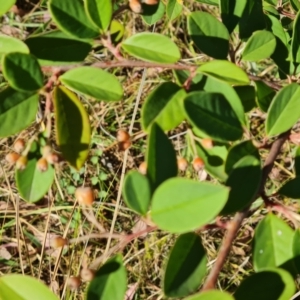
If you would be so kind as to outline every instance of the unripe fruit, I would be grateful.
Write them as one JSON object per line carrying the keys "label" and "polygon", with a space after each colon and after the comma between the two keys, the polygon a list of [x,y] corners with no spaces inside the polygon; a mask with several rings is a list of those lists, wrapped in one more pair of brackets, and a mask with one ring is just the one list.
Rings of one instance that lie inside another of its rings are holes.
{"label": "unripe fruit", "polygon": [[187,167],[188,167],[188,163],[186,159],[181,157],[177,159],[177,161],[178,169],[183,172],[186,171]]}
{"label": "unripe fruit", "polygon": [[118,130],[117,135],[117,141],[120,142],[125,142],[130,140],[130,136],[128,132],[124,130]]}
{"label": "unripe fruit", "polygon": [[15,142],[13,148],[14,146],[14,150],[18,153],[20,153],[24,150],[25,146],[25,143],[23,139],[17,139]]}
{"label": "unripe fruit", "polygon": [[95,271],[90,269],[84,268],[83,268],[80,273],[81,278],[82,280],[87,282],[92,281],[92,280],[95,276]]}
{"label": "unripe fruit", "polygon": [[139,14],[143,12],[142,7],[142,6],[139,0],[129,0],[129,6],[131,10],[135,13],[138,13]]}
{"label": "unripe fruit", "polygon": [[119,151],[124,151],[128,149],[131,145],[131,141],[129,139],[128,141],[120,142],[118,144]]}
{"label": "unripe fruit", "polygon": [[40,172],[44,172],[47,171],[48,167],[48,163],[46,159],[43,157],[39,159],[37,163],[37,168]]}
{"label": "unripe fruit", "polygon": [[201,140],[201,143],[204,148],[209,149],[213,148],[213,141],[209,138],[205,138]]}
{"label": "unripe fruit", "polygon": [[57,249],[55,248],[59,248],[63,247],[68,244],[68,240],[60,236],[55,236],[57,237],[52,238],[50,242],[51,247]]}
{"label": "unripe fruit", "polygon": [[146,175],[147,171],[147,164],[144,160],[144,162],[142,162],[139,166],[138,170],[141,174]]}
{"label": "unripe fruit", "polygon": [[74,291],[78,289],[79,288],[81,284],[81,280],[80,278],[76,276],[71,276],[73,277],[68,278],[67,282],[67,286],[68,286],[70,290]]}
{"label": "unripe fruit", "polygon": [[93,204],[94,200],[94,195],[93,190],[89,187],[78,187],[75,192],[75,196],[79,204],[83,205],[87,205],[89,206]]}
{"label": "unripe fruit", "polygon": [[199,172],[204,166],[204,162],[201,158],[197,157],[193,160],[193,167],[196,172]]}
{"label": "unripe fruit", "polygon": [[16,162],[16,168],[19,170],[24,170],[26,166],[28,161],[27,156],[20,156]]}
{"label": "unripe fruit", "polygon": [[20,156],[19,154],[15,152],[10,152],[12,153],[8,153],[5,158],[8,163],[15,164],[19,158]]}

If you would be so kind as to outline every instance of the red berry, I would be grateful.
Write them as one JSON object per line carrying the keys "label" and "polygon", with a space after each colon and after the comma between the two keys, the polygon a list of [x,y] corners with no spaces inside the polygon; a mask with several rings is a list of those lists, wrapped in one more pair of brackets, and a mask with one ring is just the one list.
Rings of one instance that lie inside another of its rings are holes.
{"label": "red berry", "polygon": [[138,14],[142,13],[143,9],[142,11],[142,6],[139,0],[129,0],[129,6],[131,10],[135,13],[139,13]]}
{"label": "red berry", "polygon": [[193,167],[196,172],[199,172],[204,166],[204,162],[201,158],[197,157],[193,160]]}

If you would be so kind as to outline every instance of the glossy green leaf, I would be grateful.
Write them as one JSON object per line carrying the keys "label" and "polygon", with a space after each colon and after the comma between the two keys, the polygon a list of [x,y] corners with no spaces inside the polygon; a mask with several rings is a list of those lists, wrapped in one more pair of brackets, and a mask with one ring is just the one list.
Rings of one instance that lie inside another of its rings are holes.
{"label": "glossy green leaf", "polygon": [[155,122],[151,127],[150,133],[148,138],[147,161],[147,176],[150,182],[152,192],[163,182],[168,179],[177,175],[177,162],[176,155],[175,151],[171,142],[160,127]]}
{"label": "glossy green leaf", "polygon": [[79,0],[66,1],[56,0],[49,0],[48,5],[51,15],[58,27],[63,31],[71,35],[72,36],[84,39],[94,38],[99,35],[98,29],[92,24],[90,20],[86,14],[84,9],[83,2]]}
{"label": "glossy green leaf", "polygon": [[298,108],[300,104],[300,88],[298,84],[293,83],[286,86],[280,90],[273,100],[269,108],[266,123],[266,132],[268,136],[272,136],[280,134],[286,131],[292,127],[297,121],[300,117],[300,112]]}
{"label": "glossy green leaf", "polygon": [[291,53],[292,59],[294,63],[300,63],[300,51],[299,47],[300,41],[300,12],[298,12],[293,24],[293,33],[291,47]]}
{"label": "glossy green leaf", "polygon": [[144,215],[148,212],[149,207],[151,198],[151,194],[149,182],[147,177],[141,174],[137,171],[131,171],[126,174],[124,182],[123,191],[123,197],[125,202],[128,207],[135,211],[139,214]]}
{"label": "glossy green leaf", "polygon": [[229,193],[229,189],[221,185],[217,185],[206,182],[199,182],[184,178],[173,178],[168,180],[158,187],[153,196],[152,202],[151,215],[153,221],[162,229],[174,233],[183,233],[194,230],[208,223],[217,216],[226,203]]}
{"label": "glossy green leaf", "polygon": [[113,9],[112,5],[112,1],[102,0],[85,0],[84,5],[85,3],[85,10],[88,16],[93,23],[101,29],[101,30],[106,31],[109,26],[112,17]]}
{"label": "glossy green leaf", "polygon": [[165,131],[170,130],[176,127],[183,121],[185,116],[183,112],[183,99],[185,98],[186,94],[185,90],[181,88],[176,84],[172,82],[164,82],[154,89],[149,95],[143,105],[142,112],[142,126],[145,131],[149,130],[150,126],[155,122]]}
{"label": "glossy green leaf", "polygon": [[10,85],[12,87],[17,90],[24,91],[36,91],[43,87],[43,74],[40,68],[40,66],[36,58],[30,54],[16,52],[12,52],[7,54],[2,57],[2,64],[3,68],[2,71],[4,76]]}
{"label": "glossy green leaf", "polygon": [[163,281],[163,286],[164,294],[168,297],[177,297],[175,298],[186,296],[197,290],[206,274],[206,269],[207,259],[205,250],[202,245],[200,236],[195,233],[190,232],[179,236],[170,252],[165,271]]}
{"label": "glossy green leaf", "polygon": [[165,36],[160,34],[154,33],[149,33],[146,32],[133,35],[126,40],[122,44],[122,48],[131,55],[135,57],[146,61],[162,63],[173,63],[177,62],[180,58],[180,53],[178,48],[175,43]]}
{"label": "glossy green leaf", "polygon": [[207,75],[226,82],[230,84],[239,85],[246,85],[250,83],[249,79],[246,73],[240,68],[234,64],[228,61],[222,60],[214,60],[201,65],[197,70],[198,72],[203,73]]}
{"label": "glossy green leaf", "polygon": [[40,281],[34,278],[29,276],[25,276],[17,274],[8,274],[10,275],[0,276],[0,290],[1,300],[42,300],[40,299],[47,300],[58,300],[58,298],[51,292],[49,288]]}
{"label": "glossy green leaf", "polygon": [[117,101],[121,99],[123,95],[123,89],[121,85],[115,76],[99,68],[93,67],[83,66],[85,67],[79,67],[68,71],[61,76],[60,77],[60,81],[71,89],[94,98],[98,100],[111,101]]}
{"label": "glossy green leaf", "polygon": [[300,8],[300,4],[298,0],[290,0],[291,5],[293,9],[297,12],[298,12]]}
{"label": "glossy green leaf", "polygon": [[29,53],[29,50],[27,46],[21,40],[8,36],[4,35],[0,35],[0,59],[1,59],[3,55],[8,53],[13,52]]}
{"label": "glossy green leaf", "polygon": [[0,92],[0,136],[5,137],[10,136],[19,132],[29,126],[35,119],[36,114],[38,109],[38,102],[39,98],[38,94],[30,92],[20,92],[8,87]]}
{"label": "glossy green leaf", "polygon": [[256,106],[255,98],[255,90],[254,86],[246,85],[244,86],[235,86],[234,89],[238,95],[238,96],[240,99],[243,106],[245,112],[249,112],[250,111]]}
{"label": "glossy green leaf", "polygon": [[245,113],[241,100],[239,96],[235,90],[238,86],[235,87],[235,89],[229,84],[225,82],[219,80],[213,77],[209,76],[204,76],[207,77],[203,81],[203,86],[201,89],[208,92],[214,92],[223,94],[226,99],[229,103],[236,114],[238,118],[242,125],[246,125],[245,117]]}
{"label": "glossy green leaf", "polygon": [[195,44],[202,52],[214,58],[219,59],[226,59],[229,49],[229,34],[226,28],[223,24],[210,14],[206,12],[196,11],[198,12],[192,12],[188,17],[188,33]]}
{"label": "glossy green leaf", "polygon": [[264,59],[270,57],[274,51],[276,46],[276,41],[275,37],[271,32],[264,30],[260,31],[258,31],[254,32],[247,42],[243,52],[242,55],[242,59],[245,61],[256,61]]}
{"label": "glossy green leaf", "polygon": [[163,1],[159,1],[157,5],[148,5],[144,3],[142,3],[142,7],[143,11],[142,14],[142,18],[146,24],[150,26],[155,24],[157,22],[162,19],[165,13],[165,3],[164,5]]}
{"label": "glossy green leaf", "polygon": [[247,0],[246,5],[243,11],[243,13],[239,22],[239,35],[241,39],[245,39],[249,38],[252,34],[254,32],[258,30],[262,30],[266,28],[266,24],[265,17],[264,12],[263,14],[262,0]]}
{"label": "glossy green leaf", "polygon": [[24,170],[17,170],[15,175],[17,187],[20,194],[23,199],[29,202],[35,202],[39,200],[47,193],[51,186],[54,179],[54,169],[49,163],[47,171],[41,172],[37,167],[37,163],[41,156],[41,152],[38,146],[37,142],[33,142],[27,157],[28,161],[26,166]]}
{"label": "glossy green leaf", "polygon": [[294,264],[297,271],[297,274],[300,274],[300,230],[299,228],[295,230],[293,242],[293,248]]}
{"label": "glossy green leaf", "polygon": [[231,34],[237,25],[241,17],[247,2],[246,0],[220,0],[220,5],[219,3],[220,8],[221,16],[223,24],[225,25],[229,32]]}
{"label": "glossy green leaf", "polygon": [[176,0],[169,0],[167,3],[166,9],[167,17],[168,17],[170,21],[172,21],[178,17],[181,13],[183,8],[182,2],[181,4],[180,1]]}
{"label": "glossy green leaf", "polygon": [[268,26],[271,31],[275,37],[278,37],[284,45],[287,45],[287,36],[285,31],[279,19],[271,15],[267,15],[267,17],[270,23],[269,26]]}
{"label": "glossy green leaf", "polygon": [[293,244],[294,232],[283,220],[276,216],[272,214],[268,214],[258,225],[255,231],[254,239],[253,254],[253,263],[255,271],[263,270],[264,268],[275,267],[280,267],[293,271],[294,267],[292,259],[293,259]]}
{"label": "glossy green leaf", "polygon": [[190,79],[190,72],[186,70],[173,70],[174,75],[176,79],[176,82],[183,87],[186,82],[191,80],[190,85],[189,91],[194,91],[194,87],[197,90],[202,90],[204,85],[204,82],[206,78],[206,76],[202,74],[198,73]]}
{"label": "glossy green leaf", "polygon": [[110,25],[110,30],[111,39],[113,43],[118,43],[122,38],[124,34],[125,30],[123,24],[113,19]]}
{"label": "glossy green leaf", "polygon": [[0,18],[3,15],[15,4],[16,0],[4,0],[6,1],[1,1],[0,6]]}
{"label": "glossy green leaf", "polygon": [[260,160],[255,156],[247,155],[242,158],[234,164],[233,168],[225,184],[230,188],[229,198],[225,206],[222,211],[222,215],[230,214],[241,210],[251,203],[256,195],[260,187],[261,179],[262,175],[261,166]]}
{"label": "glossy green leaf", "polygon": [[276,93],[271,87],[267,86],[264,82],[260,81],[255,81],[256,91],[257,103],[259,107],[263,112],[267,112],[272,101]]}
{"label": "glossy green leaf", "polygon": [[184,107],[187,118],[193,126],[195,126],[207,134],[212,138],[219,141],[233,141],[239,139],[243,133],[242,127],[235,113],[226,99],[223,95],[218,93],[197,92],[193,92],[188,94],[184,102]]}
{"label": "glossy green leaf", "polygon": [[127,287],[127,277],[126,270],[123,264],[121,255],[117,255],[110,259],[96,272],[95,276],[89,285],[86,294],[86,300],[120,300],[124,300],[125,295]]}
{"label": "glossy green leaf", "polygon": [[300,176],[296,176],[298,177],[292,179],[284,184],[279,190],[278,193],[281,195],[291,198],[296,199],[300,199]]}
{"label": "glossy green leaf", "polygon": [[31,35],[25,42],[29,49],[31,54],[35,55],[39,60],[40,64],[45,65],[53,65],[70,64],[75,63],[82,62],[91,50],[92,46],[91,44],[82,40],[76,39],[61,31],[56,30],[36,35]]}
{"label": "glossy green leaf", "polygon": [[257,273],[251,275],[242,281],[240,285],[236,291],[234,295],[234,300],[276,300],[286,300],[290,299],[293,295],[295,291],[295,286],[294,281],[292,277],[287,271],[277,268],[269,268]]}
{"label": "glossy green leaf", "polygon": [[214,142],[214,147],[210,149],[205,148],[199,143],[196,144],[196,148],[198,156],[204,161],[204,167],[205,171],[213,177],[221,181],[221,182],[225,182],[227,178],[227,175],[224,170],[224,166],[225,160],[227,156],[228,151],[227,150],[227,144],[223,143]]}
{"label": "glossy green leaf", "polygon": [[78,98],[75,94],[64,87],[60,86],[54,89],[53,94],[53,101],[55,109],[55,113],[56,141],[58,146],[59,146],[63,156],[69,164],[78,170],[82,167],[88,155],[91,134],[88,114]]}
{"label": "glossy green leaf", "polygon": [[228,152],[225,165],[225,172],[228,174],[232,171],[234,166],[239,160],[248,155],[255,156],[259,160],[260,156],[257,148],[253,145],[252,141],[248,140],[249,141],[243,141],[231,147]]}
{"label": "glossy green leaf", "polygon": [[211,291],[207,291],[199,293],[184,299],[185,300],[234,300],[234,298],[229,294],[225,292],[222,292],[218,290],[209,290]]}

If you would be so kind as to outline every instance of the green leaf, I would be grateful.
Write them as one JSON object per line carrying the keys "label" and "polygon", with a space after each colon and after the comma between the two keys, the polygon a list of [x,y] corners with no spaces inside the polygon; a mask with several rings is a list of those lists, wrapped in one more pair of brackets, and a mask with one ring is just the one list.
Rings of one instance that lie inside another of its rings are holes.
{"label": "green leaf", "polygon": [[148,139],[147,160],[147,176],[150,182],[152,192],[163,182],[168,179],[177,175],[177,162],[176,155],[175,151],[171,142],[160,127],[155,123],[153,123],[150,132]]}
{"label": "green leaf", "polygon": [[248,86],[235,86],[234,89],[238,95],[238,96],[240,99],[243,106],[245,112],[249,112],[250,111],[256,106],[255,98],[255,90],[254,86],[246,85]]}
{"label": "green leaf", "polygon": [[286,183],[279,189],[278,193],[281,195],[291,198],[296,199],[300,199],[300,176],[296,176],[298,177],[292,179]]}
{"label": "green leaf", "polygon": [[242,281],[240,285],[236,291],[234,295],[234,300],[276,300],[285,300],[290,299],[293,295],[295,290],[295,286],[294,281],[290,274],[286,271],[278,268],[269,268],[257,273],[249,276],[249,277]]}
{"label": "green leaf", "polygon": [[293,242],[293,248],[294,264],[298,274],[300,274],[300,230],[299,228],[295,230]]}
{"label": "green leaf", "polygon": [[27,201],[32,203],[39,200],[47,193],[51,186],[54,179],[54,169],[49,163],[46,171],[42,172],[37,168],[37,163],[41,156],[41,152],[36,141],[31,144],[30,150],[27,157],[28,161],[26,166],[24,170],[20,170],[16,169],[15,177],[18,190],[22,198]]}
{"label": "green leaf", "polygon": [[147,177],[141,174],[137,171],[131,171],[126,174],[124,182],[123,193],[123,197],[125,202],[128,207],[135,211],[139,214],[144,215],[147,213],[149,208],[151,197],[150,185]]}
{"label": "green leaf", "polygon": [[258,30],[262,30],[266,28],[266,24],[265,17],[264,12],[263,14],[262,0],[247,0],[246,5],[243,11],[239,24],[239,31],[240,39],[245,39],[249,38],[252,34],[254,32]]}
{"label": "green leaf", "polygon": [[220,141],[233,141],[238,139],[242,136],[243,132],[242,126],[235,113],[226,99],[223,95],[218,93],[197,92],[193,92],[188,94],[184,102],[184,106],[187,118],[193,126],[195,126],[208,135],[213,139]]}
{"label": "green leaf", "polygon": [[54,88],[53,95],[53,101],[55,109],[55,113],[56,141],[62,152],[63,156],[71,166],[78,170],[82,167],[88,155],[91,133],[88,115],[80,101],[75,94],[62,86]]}
{"label": "green leaf", "polygon": [[300,88],[298,84],[293,83],[286,86],[280,90],[273,100],[269,108],[266,123],[266,132],[268,136],[272,136],[280,134],[286,131],[292,127],[297,121],[300,117],[300,112],[298,108],[300,104]]}
{"label": "green leaf", "polygon": [[300,4],[298,0],[290,0],[291,5],[293,9],[297,12],[298,12],[300,8]]}
{"label": "green leaf", "polygon": [[246,85],[250,83],[249,79],[246,73],[240,68],[234,64],[228,61],[222,60],[214,60],[201,65],[197,70],[198,72],[203,73],[207,75],[226,82],[230,84],[239,85]]}
{"label": "green leaf", "polygon": [[267,112],[272,101],[276,93],[271,87],[267,86],[264,82],[260,81],[255,81],[256,91],[257,103],[259,107],[263,112]]}
{"label": "green leaf", "polygon": [[123,89],[121,85],[115,76],[105,71],[95,67],[79,67],[68,71],[61,76],[60,77],[61,82],[65,85],[71,89],[94,98],[98,100],[111,101],[117,101],[121,99],[123,95]]}
{"label": "green leaf", "polygon": [[196,0],[196,2],[204,3],[205,4],[212,5],[216,6],[219,5],[219,0]]}
{"label": "green leaf", "polygon": [[144,3],[142,3],[142,10],[143,10],[142,14],[142,18],[146,24],[150,26],[155,24],[157,22],[163,18],[165,11],[165,3],[164,5],[163,1],[159,1],[157,5],[148,5]]}
{"label": "green leaf", "polygon": [[196,46],[203,52],[208,55],[214,58],[219,59],[226,59],[229,49],[229,34],[225,26],[219,21],[209,13],[203,12],[197,11],[199,12],[192,12],[188,17],[188,33],[191,37]]}
{"label": "green leaf", "polygon": [[294,233],[292,229],[282,220],[276,216],[272,214],[268,214],[258,225],[255,231],[254,239],[253,254],[253,261],[254,269],[257,271],[261,270],[265,268],[276,267],[281,267],[290,271],[293,271],[294,267],[292,259],[293,259],[293,243]]}
{"label": "green leaf", "polygon": [[163,280],[163,286],[164,294],[168,297],[177,297],[175,298],[186,296],[196,291],[200,284],[206,274],[206,269],[207,259],[205,250],[202,245],[200,236],[194,233],[186,233],[178,237],[170,253],[167,263]]}
{"label": "green leaf", "polygon": [[247,0],[220,0],[220,7],[222,22],[231,34],[237,25],[241,17],[243,12],[246,5]]}
{"label": "green leaf", "polygon": [[78,0],[69,1],[53,0],[49,0],[48,5],[51,15],[58,27],[63,31],[72,36],[84,39],[94,38],[100,35],[97,29],[90,21],[84,10],[82,1]]}
{"label": "green leaf", "polygon": [[168,180],[158,187],[153,196],[152,202],[151,213],[152,220],[162,229],[174,233],[183,233],[194,230],[212,221],[218,214],[224,206],[227,200],[229,193],[229,189],[223,186],[213,184],[206,182],[199,182],[184,178],[173,178]]}
{"label": "green leaf", "polygon": [[4,0],[6,1],[1,1],[0,6],[0,18],[3,15],[15,4],[16,0]]}
{"label": "green leaf", "polygon": [[48,287],[41,282],[34,278],[29,276],[25,276],[17,274],[8,274],[10,275],[0,276],[0,290],[1,300],[41,300],[39,299],[48,300],[58,300],[58,298],[52,293]]}
{"label": "green leaf", "polygon": [[260,31],[258,31],[254,32],[247,42],[247,43],[242,54],[242,59],[245,61],[256,61],[264,59],[270,57],[274,51],[276,46],[276,40],[274,36],[271,32],[264,30]]}
{"label": "green leaf", "polygon": [[0,92],[0,136],[5,137],[10,136],[19,132],[29,126],[35,119],[36,114],[38,109],[38,105],[39,95],[31,92],[20,92],[8,87]]}
{"label": "green leaf", "polygon": [[234,300],[234,299],[230,294],[216,290],[209,290],[211,291],[207,291],[199,293],[184,299],[185,300]]}
{"label": "green leaf", "polygon": [[274,35],[274,36],[279,38],[284,45],[287,45],[287,36],[285,31],[279,19],[271,15],[267,15],[268,18],[270,23],[268,27],[268,28]]}
{"label": "green leaf", "polygon": [[[0,59],[1,59],[3,55],[12,52],[17,52],[29,54],[29,50],[27,46],[20,40],[9,36],[1,35],[0,36]],[[0,5],[1,7],[1,3]]]}
{"label": "green leaf", "polygon": [[119,22],[115,20],[112,20],[110,26],[110,32],[111,38],[113,43],[118,43],[122,38],[124,34],[125,30],[124,25]]}
{"label": "green leaf", "polygon": [[36,91],[43,87],[43,74],[41,70],[38,62],[35,57],[29,54],[16,52],[12,52],[7,54],[2,57],[3,74],[8,82],[14,89],[22,91]]}
{"label": "green leaf", "polygon": [[298,12],[293,24],[293,33],[291,45],[291,51],[292,61],[295,63],[300,63],[300,51],[299,47],[300,41],[300,12]]}
{"label": "green leaf", "polygon": [[221,143],[215,142],[213,148],[209,149],[204,148],[200,143],[196,143],[196,148],[198,156],[204,161],[204,167],[205,171],[213,177],[221,181],[221,182],[225,182],[227,178],[227,175],[224,170],[224,163],[228,152],[227,150],[227,146],[225,143]]}
{"label": "green leaf", "polygon": [[166,11],[168,19],[171,21],[175,20],[181,13],[182,11],[183,6],[181,2],[177,0],[169,0],[167,3]]}
{"label": "green leaf", "polygon": [[225,206],[222,211],[222,215],[230,214],[238,211],[243,209],[253,201],[259,189],[262,175],[261,166],[260,160],[256,156],[247,155],[242,158],[234,164],[233,168],[226,182],[226,186],[230,188],[229,198]]}
{"label": "green leaf", "polygon": [[112,5],[112,1],[102,0],[85,0],[84,5],[85,3],[85,10],[88,16],[92,22],[93,23],[101,29],[101,30],[106,31],[109,26],[112,17],[113,9]]}
{"label": "green leaf", "polygon": [[183,112],[183,99],[185,98],[186,94],[185,90],[181,88],[176,84],[172,82],[164,82],[154,89],[149,95],[143,105],[142,112],[142,126],[145,131],[149,130],[150,126],[155,122],[165,131],[170,130],[176,127],[183,121],[185,116]]}
{"label": "green leaf", "polygon": [[86,296],[86,300],[120,300],[124,300],[125,295],[127,287],[127,277],[126,270],[123,264],[121,255],[116,255],[116,256],[108,260],[96,273],[94,278],[89,285],[87,291]]}
{"label": "green leaf", "polygon": [[92,47],[90,43],[80,40],[74,38],[61,31],[56,30],[54,31],[48,32],[37,35],[32,35],[24,41],[30,50],[30,53],[34,55],[38,58],[41,65],[56,65],[77,63],[83,61],[90,51]]}
{"label": "green leaf", "polygon": [[154,33],[149,33],[146,32],[133,35],[126,40],[122,44],[122,48],[131,55],[135,57],[146,61],[162,63],[173,63],[177,62],[180,58],[180,53],[178,48],[175,43],[165,36],[160,34]]}
{"label": "green leaf", "polygon": [[228,152],[225,165],[225,173],[230,174],[234,167],[235,163],[237,163],[239,160],[248,155],[255,156],[259,160],[260,156],[257,148],[253,145],[252,141],[248,140],[249,141],[244,141],[237,144],[231,147]]}

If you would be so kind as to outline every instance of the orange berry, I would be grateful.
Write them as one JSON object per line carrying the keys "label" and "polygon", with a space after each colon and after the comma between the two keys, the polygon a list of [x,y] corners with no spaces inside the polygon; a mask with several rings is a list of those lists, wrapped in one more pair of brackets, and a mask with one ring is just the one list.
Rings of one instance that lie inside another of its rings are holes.
{"label": "orange berry", "polygon": [[201,158],[197,157],[193,160],[193,167],[196,172],[199,172],[204,166],[204,162]]}
{"label": "orange berry", "polygon": [[55,236],[57,237],[52,238],[50,242],[50,244],[52,248],[59,248],[63,247],[68,244],[68,243],[67,239],[64,238],[60,236]]}
{"label": "orange berry", "polygon": [[178,167],[179,170],[184,172],[184,170],[185,172],[188,166],[188,163],[186,159],[182,157],[181,157],[177,159],[177,163]]}
{"label": "orange berry", "polygon": [[126,142],[130,140],[130,136],[128,132],[124,130],[120,129],[122,130],[118,130],[117,135],[117,141],[120,142]]}
{"label": "orange berry", "polygon": [[155,5],[160,1],[158,0],[142,0],[142,2],[148,5]]}
{"label": "orange berry", "polygon": [[40,172],[44,172],[47,171],[48,167],[48,163],[46,159],[43,157],[39,159],[37,163],[37,168]]}
{"label": "orange berry", "polygon": [[138,170],[141,174],[146,175],[147,171],[147,164],[144,160],[144,162],[142,162],[139,166]]}
{"label": "orange berry", "polygon": [[16,162],[16,168],[19,170],[24,170],[26,166],[28,161],[27,156],[20,156]]}
{"label": "orange berry", "polygon": [[16,163],[20,156],[19,154],[15,152],[10,152],[12,153],[8,153],[5,158],[7,162],[12,164]]}
{"label": "orange berry", "polygon": [[80,287],[81,283],[81,279],[77,276],[71,276],[73,277],[69,277],[67,281],[67,286],[68,286],[70,290],[74,291],[78,289]]}
{"label": "orange berry", "polygon": [[25,146],[25,143],[23,139],[17,139],[15,142],[13,148],[14,146],[14,150],[18,153],[20,153],[24,150]]}
{"label": "orange berry", "polygon": [[79,204],[84,205],[89,205],[89,206],[93,204],[94,200],[94,195],[93,190],[89,187],[78,187],[75,192],[75,196]]}
{"label": "orange berry", "polygon": [[129,139],[128,141],[120,142],[118,144],[119,151],[124,151],[128,149],[131,145],[131,141]]}
{"label": "orange berry", "polygon": [[92,281],[92,280],[95,276],[95,271],[87,268],[83,268],[80,273],[81,279],[84,281],[88,281],[86,282]]}
{"label": "orange berry", "polygon": [[201,143],[204,148],[209,149],[213,148],[213,141],[209,138],[205,138],[201,140]]}
{"label": "orange berry", "polygon": [[135,13],[138,13],[139,14],[143,12],[142,6],[139,0],[129,0],[129,6],[131,10]]}
{"label": "orange berry", "polygon": [[45,158],[49,164],[54,164],[59,162],[59,156],[55,153],[50,153],[46,155]]}

